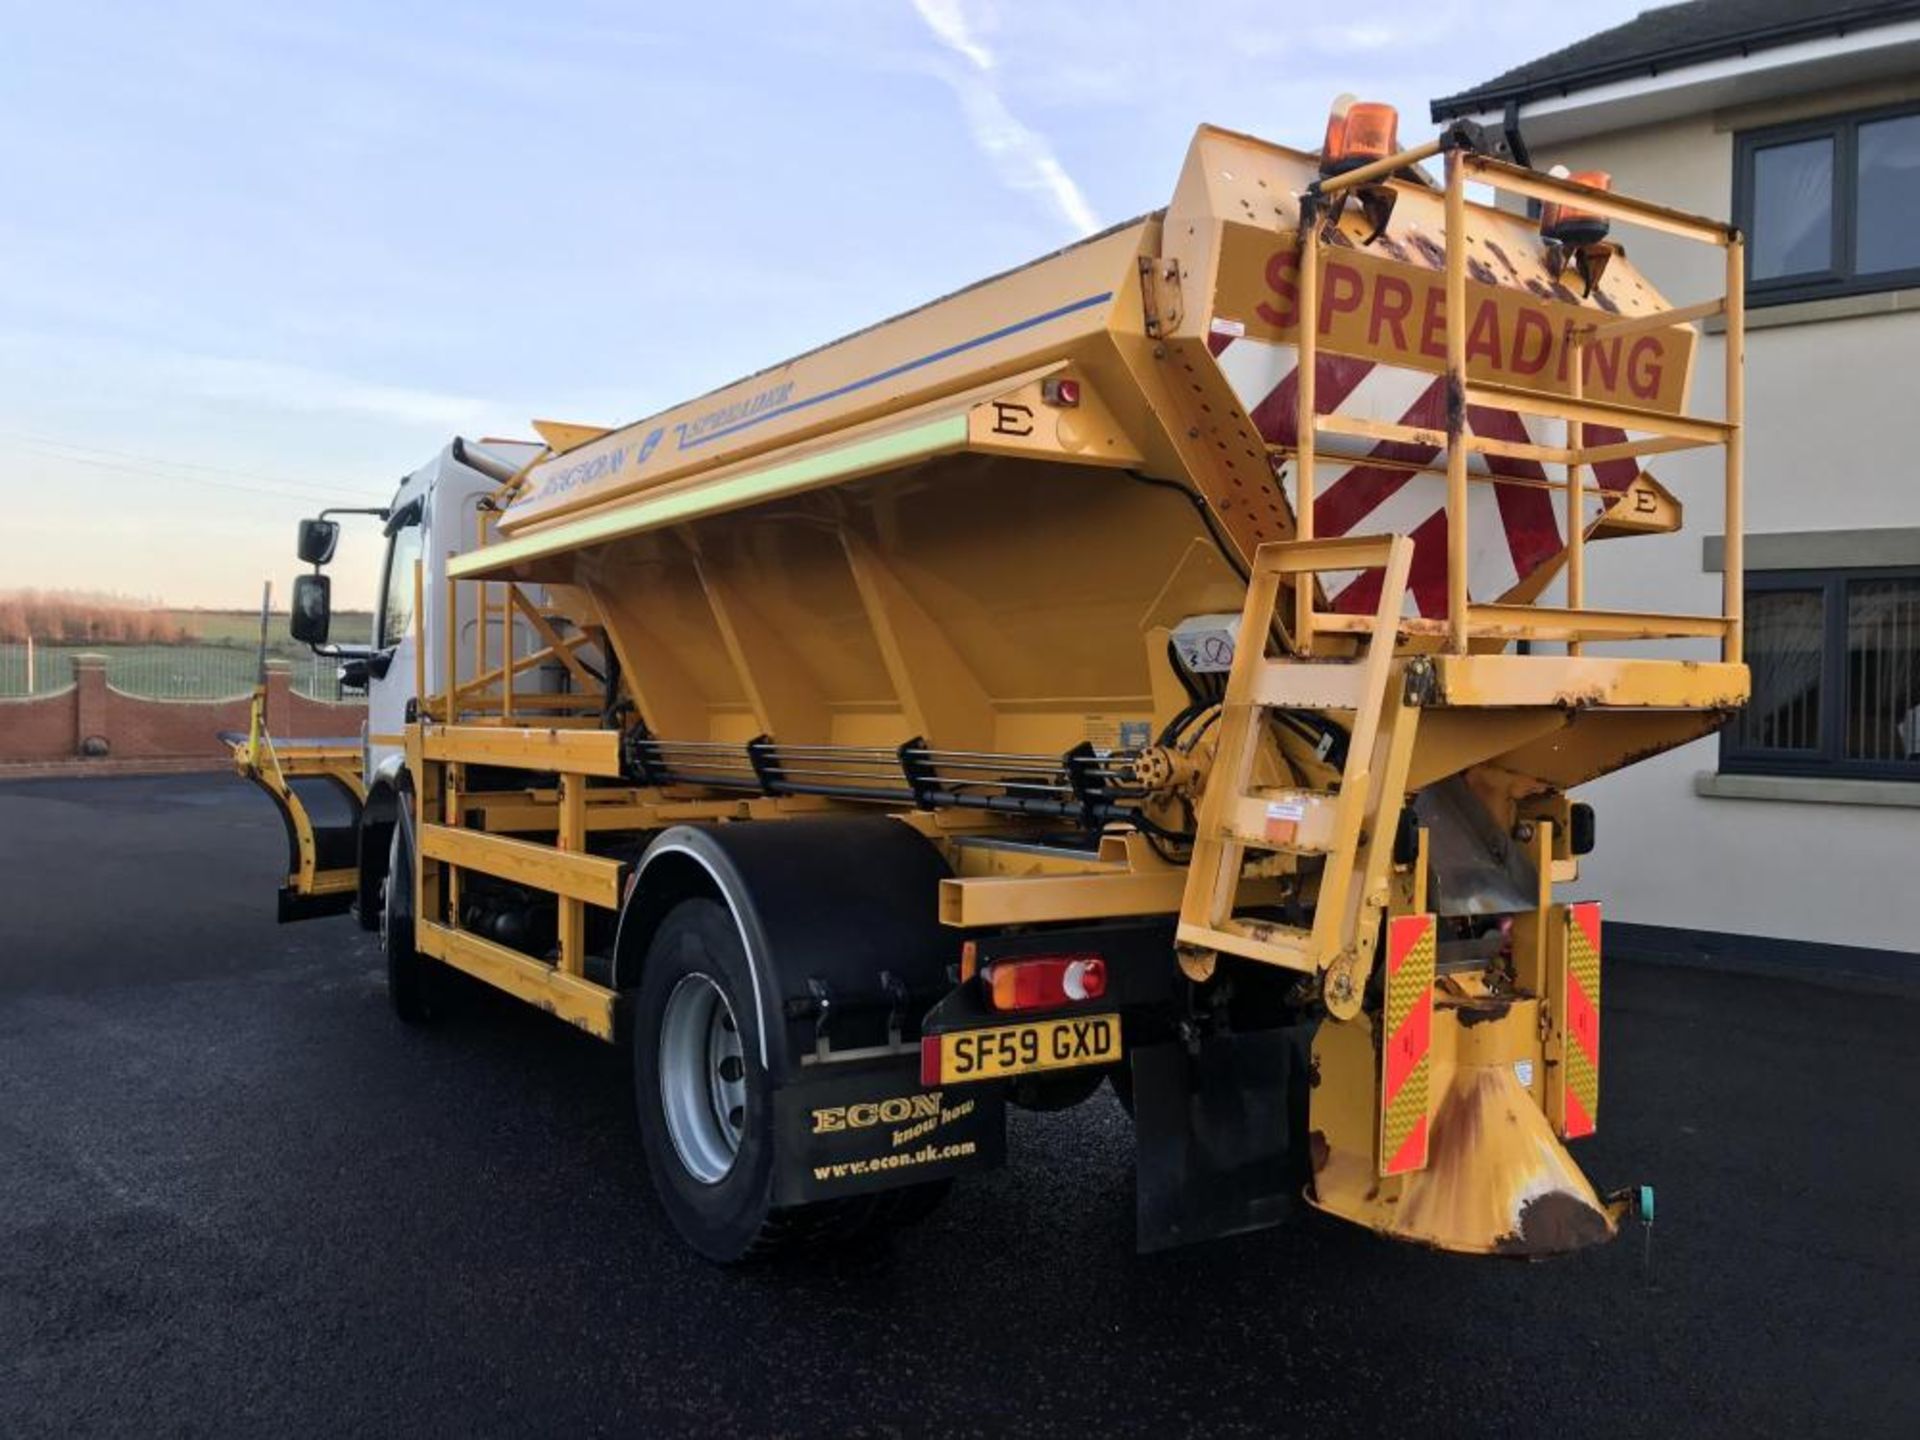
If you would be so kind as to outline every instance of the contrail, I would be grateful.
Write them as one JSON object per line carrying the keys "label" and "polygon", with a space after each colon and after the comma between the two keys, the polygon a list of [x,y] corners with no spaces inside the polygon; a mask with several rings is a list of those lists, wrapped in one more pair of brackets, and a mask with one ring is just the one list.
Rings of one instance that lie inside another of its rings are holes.
{"label": "contrail", "polygon": [[962,0],[912,0],[915,10],[939,43],[966,63],[942,71],[960,99],[973,141],[993,163],[1003,182],[1017,189],[1042,192],[1069,225],[1083,237],[1101,229],[1099,221],[1081,189],[1061,164],[1046,139],[1016,118],[1008,109],[998,90],[995,55],[976,35]]}

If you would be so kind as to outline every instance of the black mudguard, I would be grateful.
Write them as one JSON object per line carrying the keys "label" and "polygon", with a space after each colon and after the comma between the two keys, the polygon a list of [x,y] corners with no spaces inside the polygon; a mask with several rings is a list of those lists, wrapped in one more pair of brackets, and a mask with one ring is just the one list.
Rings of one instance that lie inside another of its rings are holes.
{"label": "black mudguard", "polygon": [[776,1084],[775,1113],[781,1144],[775,1183],[780,1204],[914,1185],[1000,1164],[1004,1157],[1004,1092],[999,1086],[968,1087],[964,1095],[919,1083],[918,1041],[923,1017],[957,982],[960,936],[938,922],[938,884],[951,873],[937,849],[898,820],[878,816],[672,827],[655,836],[640,858],[615,945],[615,987],[634,986],[654,930],[676,903],[694,894],[716,897],[733,913],[754,979],[763,1065]]}
{"label": "black mudguard", "polygon": [[714,895],[729,908],[741,933],[755,980],[766,1069],[783,1082],[796,1079],[809,1057],[885,1044],[891,1027],[909,1039],[917,1035],[919,1018],[956,983],[960,938],[937,921],[938,883],[951,873],[936,848],[901,822],[880,816],[672,827],[655,836],[638,862],[636,883],[622,914],[616,948],[615,988],[635,985],[653,931],[673,905],[690,894]]}

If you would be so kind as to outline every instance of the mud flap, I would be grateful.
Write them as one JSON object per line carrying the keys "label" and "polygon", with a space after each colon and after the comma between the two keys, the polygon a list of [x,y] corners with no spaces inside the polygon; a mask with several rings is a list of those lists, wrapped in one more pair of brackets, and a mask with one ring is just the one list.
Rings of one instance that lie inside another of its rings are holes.
{"label": "mud flap", "polygon": [[1132,1058],[1137,1140],[1137,1247],[1141,1254],[1272,1226],[1298,1213],[1311,1171],[1307,1153],[1309,1069],[1313,1024],[1205,1039],[1195,1054],[1179,1041],[1134,1049]]}
{"label": "mud flap", "polygon": [[925,1088],[919,1081],[918,1053],[877,1062],[844,1062],[822,1067],[775,1091],[774,1108],[778,1153],[775,1160],[774,1201],[781,1206],[894,1189],[998,1167],[1005,1157],[1005,1087],[997,1083]]}

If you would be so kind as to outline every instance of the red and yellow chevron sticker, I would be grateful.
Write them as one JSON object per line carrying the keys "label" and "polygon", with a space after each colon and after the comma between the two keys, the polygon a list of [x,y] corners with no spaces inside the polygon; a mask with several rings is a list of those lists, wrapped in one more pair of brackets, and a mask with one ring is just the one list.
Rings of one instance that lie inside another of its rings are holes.
{"label": "red and yellow chevron sticker", "polygon": [[1380,1174],[1388,1176],[1420,1170],[1427,1164],[1430,1095],[1432,1019],[1437,954],[1436,919],[1431,913],[1393,918],[1388,925],[1382,1056],[1382,1084],[1380,1110]]}
{"label": "red and yellow chevron sticker", "polygon": [[1595,901],[1566,906],[1567,928],[1562,1008],[1564,1088],[1561,1136],[1570,1139],[1594,1134],[1597,1119],[1600,1042],[1600,905]]}

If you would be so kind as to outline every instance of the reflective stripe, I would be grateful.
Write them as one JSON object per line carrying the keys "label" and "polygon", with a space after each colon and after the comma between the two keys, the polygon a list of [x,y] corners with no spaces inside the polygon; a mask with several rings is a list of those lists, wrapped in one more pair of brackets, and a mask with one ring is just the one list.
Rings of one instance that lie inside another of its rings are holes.
{"label": "reflective stripe", "polygon": [[[1420,548],[1434,554],[1415,558],[1421,581],[1409,589],[1409,614],[1440,615],[1445,610],[1446,488],[1444,476],[1408,470],[1407,466],[1442,464],[1440,447],[1323,433],[1317,441],[1315,528],[1320,535],[1391,533],[1415,535]],[[1539,462],[1471,452],[1466,463],[1471,474],[1507,482],[1470,507],[1469,567],[1472,598],[1491,601],[1507,594],[1559,554],[1565,545],[1561,493],[1528,483],[1549,477]],[[1318,411],[1439,430],[1445,427],[1444,380],[1424,371],[1321,350],[1315,367]],[[1225,379],[1268,444],[1294,448],[1297,349],[1291,344],[1214,334],[1208,344]],[[1565,442],[1565,423],[1489,406],[1474,406],[1466,416],[1469,431],[1487,438],[1559,445]],[[1628,457],[1591,467],[1586,476],[1585,517],[1591,525],[1640,473],[1640,461]],[[1366,578],[1349,572],[1322,576],[1335,611],[1371,611],[1378,589]],[[1629,436],[1613,427],[1587,425],[1583,438],[1588,446],[1616,443]]]}
{"label": "reflective stripe", "polygon": [[1591,901],[1567,907],[1566,983],[1564,989],[1564,1117],[1560,1134],[1569,1139],[1593,1134],[1597,1123],[1600,1046],[1600,906]]}
{"label": "reflective stripe", "polygon": [[1423,1169],[1427,1162],[1433,998],[1437,956],[1436,920],[1432,913],[1397,917],[1389,923],[1383,1031],[1379,1171],[1386,1176]]}

